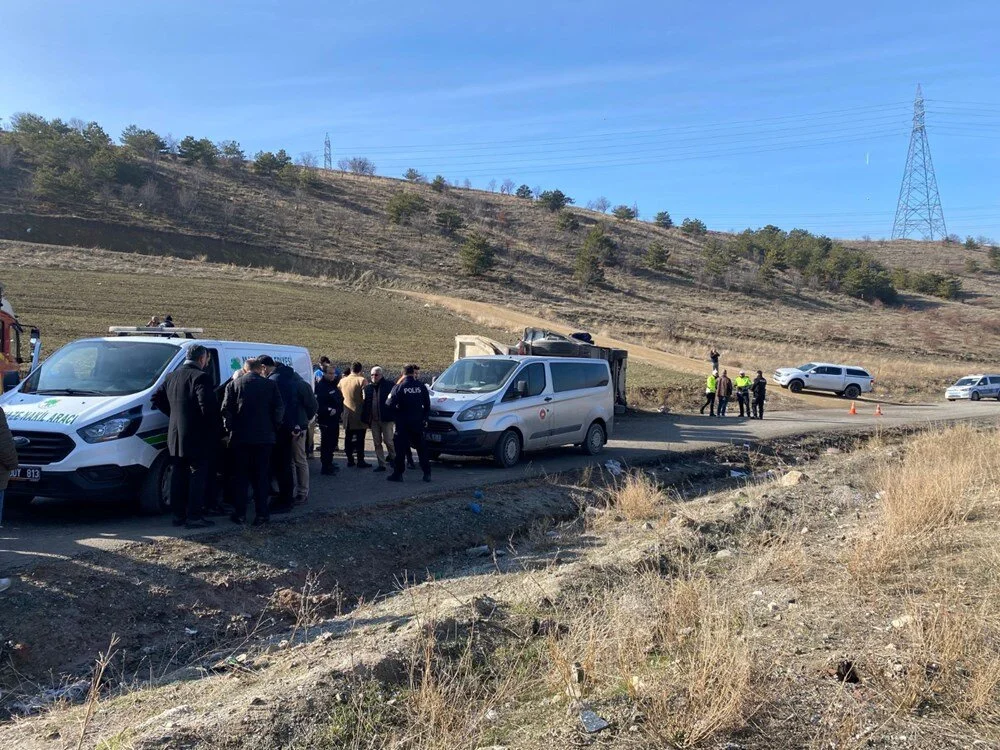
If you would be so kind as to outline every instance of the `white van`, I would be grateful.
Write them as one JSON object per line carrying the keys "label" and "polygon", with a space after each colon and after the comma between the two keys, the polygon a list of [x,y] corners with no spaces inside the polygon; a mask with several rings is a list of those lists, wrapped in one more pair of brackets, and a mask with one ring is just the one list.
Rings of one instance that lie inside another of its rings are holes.
{"label": "white van", "polygon": [[609,365],[605,360],[559,357],[500,355],[465,357],[454,362],[434,383],[431,389],[431,411],[424,437],[432,457],[442,454],[463,455],[493,455],[499,466],[510,467],[519,462],[522,452],[573,444],[580,445],[588,455],[600,453],[613,431],[615,398]]}
{"label": "white van", "polygon": [[118,335],[73,341],[52,354],[18,386],[0,397],[19,455],[20,467],[13,472],[8,492],[14,501],[27,502],[35,496],[92,500],[121,497],[138,497],[143,512],[158,513],[168,506],[167,417],[152,407],[151,397],[167,375],[182,364],[188,349],[198,344],[207,348],[212,356],[207,369],[217,387],[224,385],[248,358],[264,354],[288,365],[311,384],[313,373],[308,350],[302,347],[193,338],[201,329],[112,329]]}

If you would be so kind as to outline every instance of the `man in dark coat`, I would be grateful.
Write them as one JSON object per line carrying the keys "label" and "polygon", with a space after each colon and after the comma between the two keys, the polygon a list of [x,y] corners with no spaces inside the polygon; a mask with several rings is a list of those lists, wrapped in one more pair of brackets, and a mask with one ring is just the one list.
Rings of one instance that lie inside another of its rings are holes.
{"label": "man in dark coat", "polygon": [[247,362],[249,372],[232,380],[226,388],[222,406],[222,415],[225,427],[230,436],[229,448],[235,475],[234,512],[230,519],[240,524],[245,521],[248,493],[252,488],[255,506],[254,525],[260,526],[269,520],[270,470],[271,458],[277,435],[283,424],[284,406],[277,385],[263,376],[263,367],[255,358]]}
{"label": "man in dark coat", "polygon": [[392,407],[387,403],[394,385],[385,378],[381,367],[372,367],[370,383],[364,387],[363,396],[362,420],[371,431],[377,462],[374,472],[386,472],[386,458],[391,466],[395,464],[394,437],[394,416]]}
{"label": "man in dark coat", "polygon": [[397,482],[402,481],[405,465],[405,457],[412,446],[417,449],[419,463],[423,473],[423,480],[428,483],[431,477],[429,460],[424,440],[423,431],[430,412],[430,398],[428,388],[415,377],[415,369],[413,365],[407,365],[404,370],[404,379],[393,387],[387,403],[393,410],[395,417],[395,428],[394,437],[395,459],[394,470],[387,480]]}
{"label": "man in dark coat", "polygon": [[765,405],[767,381],[763,376],[762,371],[758,370],[755,378],[751,385],[752,403],[752,418],[763,419]]}
{"label": "man in dark coat", "polygon": [[343,397],[339,389],[340,371],[328,363],[323,366],[323,374],[314,387],[318,407],[317,416],[321,442],[320,447],[321,475],[334,475],[339,471],[333,461],[334,452],[338,449],[339,437],[339,428],[343,410]]}
{"label": "man in dark coat", "polygon": [[219,408],[211,377],[205,370],[209,362],[209,354],[206,348],[195,344],[188,350],[186,360],[178,369],[168,375],[153,397],[153,406],[169,416],[168,448],[172,461],[172,472],[170,486],[170,502],[174,516],[174,525],[190,528],[204,528],[214,525],[212,521],[204,518],[203,513],[208,477],[215,469],[213,460],[217,453],[217,444],[220,438],[219,427]]}
{"label": "man in dark coat", "polygon": [[257,359],[263,364],[269,379],[277,385],[284,405],[284,416],[281,428],[277,434],[272,462],[279,489],[278,500],[271,508],[272,513],[281,513],[290,511],[296,501],[305,502],[308,496],[309,486],[308,466],[305,456],[305,434],[309,421],[316,415],[317,404],[313,389],[290,366],[276,362],[266,354]]}

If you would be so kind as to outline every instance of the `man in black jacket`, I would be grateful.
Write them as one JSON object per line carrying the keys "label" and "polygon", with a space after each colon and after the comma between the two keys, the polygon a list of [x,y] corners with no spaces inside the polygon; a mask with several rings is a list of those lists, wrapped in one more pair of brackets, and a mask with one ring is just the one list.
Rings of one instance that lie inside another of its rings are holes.
{"label": "man in black jacket", "polygon": [[405,457],[411,446],[416,448],[420,466],[423,472],[423,480],[428,483],[431,477],[429,461],[423,435],[423,430],[430,411],[430,398],[428,388],[416,379],[414,365],[407,365],[404,370],[404,379],[393,387],[387,403],[394,410],[395,420],[394,445],[395,453],[394,471],[387,480],[397,482],[402,481],[405,465]]}
{"label": "man in black jacket", "polygon": [[371,369],[371,382],[364,387],[363,396],[362,421],[370,428],[377,460],[377,464],[373,472],[386,472],[386,454],[388,454],[388,463],[395,466],[395,453],[393,445],[394,419],[393,409],[387,402],[392,390],[392,384],[385,378],[381,367],[376,366]]}
{"label": "man in black jacket", "polygon": [[225,428],[230,436],[229,448],[235,476],[235,490],[233,494],[234,512],[230,519],[238,523],[244,522],[249,491],[252,487],[255,506],[254,525],[261,525],[269,521],[270,465],[277,434],[283,423],[284,407],[277,385],[263,376],[263,367],[258,360],[251,359],[246,362],[249,372],[233,379],[226,387],[222,405],[222,415]]}
{"label": "man in black jacket", "polygon": [[217,454],[219,438],[219,408],[211,377],[205,370],[209,362],[209,354],[206,348],[195,344],[188,350],[186,360],[178,369],[168,375],[153,397],[153,406],[169,416],[168,447],[172,462],[172,472],[170,486],[170,503],[173,510],[175,527],[184,525],[188,528],[205,528],[215,524],[202,516],[209,474],[215,470],[213,459]]}
{"label": "man in black jacket", "polygon": [[307,502],[309,488],[309,477],[308,464],[305,457],[305,432],[309,422],[316,414],[317,404],[313,389],[290,367],[283,363],[277,363],[267,354],[257,358],[263,364],[269,379],[277,385],[284,405],[284,416],[282,425],[277,434],[273,458],[273,467],[278,483],[279,493],[277,502],[270,508],[272,513],[282,513],[290,511],[294,504]]}
{"label": "man in black jacket", "polygon": [[323,366],[323,376],[316,382],[315,389],[318,409],[317,416],[320,433],[320,445],[321,475],[333,475],[338,473],[338,468],[333,462],[333,455],[338,448],[339,438],[339,428],[343,410],[343,397],[339,389],[340,371],[328,363]]}
{"label": "man in black jacket", "polygon": [[751,385],[752,401],[752,418],[763,419],[765,405],[767,381],[763,376],[761,370],[758,370],[755,378]]}

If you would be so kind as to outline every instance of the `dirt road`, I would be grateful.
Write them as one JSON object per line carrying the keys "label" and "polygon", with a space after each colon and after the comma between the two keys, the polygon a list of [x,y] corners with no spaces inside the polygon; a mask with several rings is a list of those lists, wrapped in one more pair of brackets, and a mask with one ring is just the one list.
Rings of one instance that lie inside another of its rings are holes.
{"label": "dirt road", "polygon": [[[491,484],[555,473],[615,459],[627,464],[660,459],[674,453],[687,452],[729,443],[752,443],[756,440],[824,431],[840,431],[868,428],[876,424],[893,426],[978,418],[1000,419],[1000,402],[944,404],[887,408],[883,418],[869,413],[849,417],[841,400],[832,400],[841,408],[772,413],[762,422],[731,417],[723,420],[695,415],[638,415],[620,419],[613,439],[599,459],[589,459],[570,447],[534,454],[520,466],[504,471],[479,458],[434,464],[434,482],[425,484],[411,471],[402,485],[387,484],[383,475],[344,467],[336,478],[319,476],[317,461],[313,465],[312,496],[308,505],[295,511],[291,517],[380,505],[391,506],[415,498],[468,490],[471,503],[476,488],[488,492]],[[128,544],[178,536],[196,536],[196,532],[174,529],[167,518],[141,518],[113,505],[89,507],[51,501],[38,501],[24,514],[11,514],[0,531],[0,572],[9,573],[48,559],[68,559],[92,550],[114,550]],[[227,519],[219,519],[219,529],[238,531]]]}
{"label": "dirt road", "polygon": [[[520,329],[528,327],[543,328],[567,335],[579,329],[499,305],[428,293],[402,290],[391,290],[395,293],[402,294],[455,312],[481,324],[497,328]],[[604,346],[629,350],[629,358],[651,365],[703,378],[707,375],[707,362],[662,351],[634,343],[601,335],[599,343]],[[793,394],[784,390],[782,394],[815,408],[835,408],[840,405],[821,395],[805,393]]]}

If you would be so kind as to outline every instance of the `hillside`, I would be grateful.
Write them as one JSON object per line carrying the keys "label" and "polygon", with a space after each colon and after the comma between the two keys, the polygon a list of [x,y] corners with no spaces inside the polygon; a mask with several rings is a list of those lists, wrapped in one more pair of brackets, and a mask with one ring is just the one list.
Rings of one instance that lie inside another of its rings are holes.
{"label": "hillside", "polygon": [[[24,247],[36,243],[154,254],[260,268],[332,280],[363,281],[363,285],[428,291],[535,311],[549,319],[700,358],[711,342],[723,349],[725,362],[757,369],[807,358],[846,358],[872,367],[893,396],[940,385],[957,375],[986,366],[1000,351],[999,276],[983,271],[969,272],[969,258],[989,269],[987,252],[931,243],[852,243],[889,267],[955,274],[964,290],[960,301],[903,292],[895,305],[874,304],[830,290],[835,284],[807,280],[793,269],[770,268],[764,284],[760,261],[734,254],[714,278],[706,269],[706,248],[734,248],[740,238],[714,232],[697,237],[642,221],[627,221],[573,206],[556,213],[534,200],[478,190],[447,187],[440,191],[425,183],[292,167],[270,176],[257,174],[248,164],[188,165],[172,155],[149,160],[113,148],[128,157],[127,181],[98,181],[84,190],[39,187],[39,171],[47,168],[24,147],[15,146],[0,173],[0,236]],[[602,281],[581,286],[573,272],[589,231],[600,224],[610,241],[600,248]],[[482,234],[495,254],[495,268],[476,278],[463,273],[459,250],[472,233]],[[391,213],[400,193],[417,198],[423,209],[394,223]],[[646,253],[657,242],[670,256],[661,268],[651,268]],[[462,220],[459,229],[441,228],[448,220],[450,210]]]}

